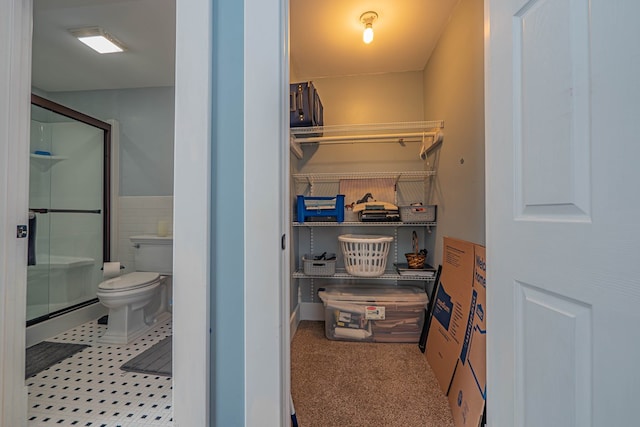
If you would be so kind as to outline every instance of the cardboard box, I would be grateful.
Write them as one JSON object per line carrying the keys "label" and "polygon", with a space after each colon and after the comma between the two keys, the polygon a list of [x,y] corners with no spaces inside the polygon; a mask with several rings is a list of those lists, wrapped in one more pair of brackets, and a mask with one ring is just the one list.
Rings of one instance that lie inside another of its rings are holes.
{"label": "cardboard box", "polygon": [[474,265],[475,245],[471,242],[445,237],[443,247],[443,260],[441,276],[433,307],[433,315],[429,329],[426,345],[426,356],[443,392],[447,395],[467,331],[470,315],[471,291],[474,272]]}
{"label": "cardboard box", "polygon": [[448,396],[453,417],[456,427],[477,427],[482,420],[486,399],[486,256],[484,247],[475,245],[475,262],[470,311],[473,315],[468,327]]}

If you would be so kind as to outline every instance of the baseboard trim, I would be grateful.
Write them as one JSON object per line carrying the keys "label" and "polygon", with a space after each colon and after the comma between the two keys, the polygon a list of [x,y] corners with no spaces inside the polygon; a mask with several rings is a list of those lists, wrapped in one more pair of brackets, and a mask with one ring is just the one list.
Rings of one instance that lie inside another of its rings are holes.
{"label": "baseboard trim", "polygon": [[300,313],[300,320],[321,321],[325,321],[324,305],[321,303],[307,303],[303,302],[299,303]]}
{"label": "baseboard trim", "polygon": [[292,341],[297,331],[299,323],[300,323],[300,307],[299,304],[291,314],[290,317],[290,342]]}

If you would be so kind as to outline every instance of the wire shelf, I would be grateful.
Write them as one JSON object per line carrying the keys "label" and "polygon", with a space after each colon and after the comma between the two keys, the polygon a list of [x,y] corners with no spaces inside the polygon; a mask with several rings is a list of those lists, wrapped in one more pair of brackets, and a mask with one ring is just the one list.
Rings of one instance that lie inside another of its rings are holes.
{"label": "wire shelf", "polygon": [[409,182],[407,181],[419,182],[430,176],[435,176],[436,172],[433,170],[423,170],[425,171],[379,172],[358,172],[344,173],[340,172],[332,173],[300,173],[292,174],[292,178],[299,182],[307,182],[311,183],[316,182],[337,182],[343,179],[360,179],[383,178],[394,178],[396,182],[401,181]]}
{"label": "wire shelf", "polygon": [[[345,269],[337,268],[335,274],[330,276],[312,275],[307,275],[301,270],[294,271],[292,278],[305,279],[319,278],[324,279],[343,279],[362,280],[364,277],[354,276],[347,273]],[[419,281],[423,282],[427,281],[431,282],[435,281],[435,277],[404,276],[391,272],[386,272],[380,276],[370,277],[366,277],[366,280],[387,280],[410,281]]]}
{"label": "wire shelf", "polygon": [[362,135],[383,135],[393,137],[397,134],[406,133],[413,133],[432,132],[436,130],[444,128],[444,120],[435,120],[433,121],[421,121],[401,122],[383,123],[361,124],[337,125],[291,128],[289,132],[297,138],[297,139],[311,137],[320,142],[331,137],[342,136],[357,139]]}
{"label": "wire shelf", "polygon": [[425,226],[429,227],[438,225],[436,222],[414,222],[410,223],[396,222],[363,222],[359,221],[341,222],[342,223],[331,221],[306,221],[303,223],[297,222],[293,222],[293,227],[367,227],[414,227],[418,226],[422,227]]}

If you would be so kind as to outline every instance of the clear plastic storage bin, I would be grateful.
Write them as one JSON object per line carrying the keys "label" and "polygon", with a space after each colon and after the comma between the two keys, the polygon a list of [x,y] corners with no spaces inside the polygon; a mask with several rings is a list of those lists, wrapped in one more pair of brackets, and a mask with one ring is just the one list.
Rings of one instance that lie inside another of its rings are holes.
{"label": "clear plastic storage bin", "polygon": [[399,342],[418,343],[425,318],[425,311],[428,301],[428,297],[423,289],[411,286],[341,285],[328,285],[320,289],[318,295],[323,302],[325,310],[325,334],[328,339],[335,340],[375,342]]}

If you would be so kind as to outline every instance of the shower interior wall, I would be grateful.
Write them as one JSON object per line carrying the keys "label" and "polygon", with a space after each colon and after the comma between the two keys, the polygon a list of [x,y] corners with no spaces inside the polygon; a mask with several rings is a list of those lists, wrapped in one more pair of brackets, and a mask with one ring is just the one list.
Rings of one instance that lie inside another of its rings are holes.
{"label": "shower interior wall", "polygon": [[[52,153],[52,157],[31,155],[29,207],[39,209],[100,209],[102,205],[102,172],[96,168],[102,166],[102,131],[81,123],[71,122],[48,123],[31,120],[31,152],[44,151]],[[102,264],[102,215],[65,213],[37,213],[36,218],[36,263],[42,265],[56,265],[49,262],[52,256],[67,260],[82,261],[86,264],[93,263],[93,267],[85,268],[87,277],[73,289],[63,293],[60,288],[67,288],[66,283],[55,283],[55,275],[29,273],[28,306],[37,311],[40,306],[45,308],[43,314],[94,298],[100,278],[100,268]],[[36,283],[40,278],[44,283]]]}

